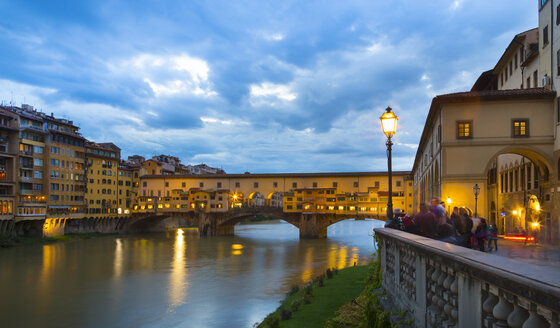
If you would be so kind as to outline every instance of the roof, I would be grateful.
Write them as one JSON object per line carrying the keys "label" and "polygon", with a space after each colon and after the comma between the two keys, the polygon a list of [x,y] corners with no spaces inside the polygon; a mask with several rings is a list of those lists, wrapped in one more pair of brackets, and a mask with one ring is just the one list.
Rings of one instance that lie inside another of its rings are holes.
{"label": "roof", "polygon": [[[175,175],[145,175],[141,178],[154,179],[161,179],[159,178],[174,179],[194,178],[198,179],[210,178],[219,179],[230,179],[235,178],[239,179],[260,178],[286,178],[290,177],[292,178],[321,177],[342,177],[365,176],[386,176],[388,172],[382,171],[384,172],[346,172],[302,173],[269,173],[247,174],[197,174]],[[412,173],[409,171],[392,171],[393,176],[407,176]]]}
{"label": "roof", "polygon": [[556,92],[551,90],[547,90],[543,88],[531,88],[528,89],[493,90],[462,92],[440,95],[433,98],[426,120],[417,151],[411,174],[415,171],[420,159],[421,154],[427,141],[427,137],[432,129],[432,123],[440,106],[447,103],[459,103],[501,101],[508,100],[513,101],[524,100],[547,99],[551,100],[555,98]]}
{"label": "roof", "polygon": [[517,46],[522,45],[524,44],[522,43],[525,39],[530,33],[534,33],[537,34],[538,32],[538,28],[534,28],[520,33],[514,36],[514,37],[500,58],[496,64],[493,70],[495,70],[499,69],[502,65],[504,60],[515,50]]}
{"label": "roof", "polygon": [[495,76],[493,73],[493,69],[492,69],[482,73],[478,78],[471,89],[471,91],[484,90],[493,89],[497,89],[495,88],[491,88],[491,84],[495,81]]}

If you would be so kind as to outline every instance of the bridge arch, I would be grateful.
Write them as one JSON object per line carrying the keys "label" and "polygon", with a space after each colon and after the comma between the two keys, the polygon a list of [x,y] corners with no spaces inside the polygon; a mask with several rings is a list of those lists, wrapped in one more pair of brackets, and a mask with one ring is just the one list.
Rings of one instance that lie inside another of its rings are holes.
{"label": "bridge arch", "polygon": [[282,208],[283,206],[283,193],[281,192],[270,192],[266,198],[267,202],[267,204],[269,207],[278,208]]}
{"label": "bridge arch", "polygon": [[257,191],[255,191],[250,194],[248,198],[248,205],[254,207],[261,207],[265,206],[266,200],[263,194]]}

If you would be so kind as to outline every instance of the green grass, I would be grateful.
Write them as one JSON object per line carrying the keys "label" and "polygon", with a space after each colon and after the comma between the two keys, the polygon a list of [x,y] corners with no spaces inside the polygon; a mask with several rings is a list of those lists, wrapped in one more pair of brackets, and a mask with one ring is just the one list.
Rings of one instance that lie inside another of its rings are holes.
{"label": "green grass", "polygon": [[296,293],[287,297],[279,308],[268,316],[259,327],[274,327],[274,317],[279,317],[283,309],[290,311],[294,302],[301,304],[288,320],[279,320],[280,327],[307,327],[311,328],[316,327],[324,327],[327,320],[334,315],[337,310],[343,305],[349,302],[360,294],[364,289],[368,271],[368,266],[356,266],[340,270],[330,279],[324,278],[324,286],[319,287],[317,283],[313,283],[313,289],[309,304],[304,304],[303,299],[305,287],[300,290]]}

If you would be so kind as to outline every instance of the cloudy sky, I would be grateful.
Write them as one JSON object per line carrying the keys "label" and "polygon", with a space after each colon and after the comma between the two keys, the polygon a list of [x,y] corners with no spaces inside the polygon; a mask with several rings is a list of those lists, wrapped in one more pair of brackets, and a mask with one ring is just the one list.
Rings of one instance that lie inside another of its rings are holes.
{"label": "cloudy sky", "polygon": [[537,1],[532,0],[328,1],[143,1],[52,1],[0,0],[0,102],[32,105],[44,112],[76,121],[86,138],[99,142],[113,142],[121,148],[123,157],[137,153],[149,157],[160,153],[178,156],[185,163],[204,163],[225,169],[228,173],[253,172],[318,172],[386,170],[385,139],[380,129],[379,117],[389,104],[400,118],[394,149],[394,169],[410,170],[431,100],[435,95],[468,90],[481,72],[493,67],[515,34],[538,26]]}

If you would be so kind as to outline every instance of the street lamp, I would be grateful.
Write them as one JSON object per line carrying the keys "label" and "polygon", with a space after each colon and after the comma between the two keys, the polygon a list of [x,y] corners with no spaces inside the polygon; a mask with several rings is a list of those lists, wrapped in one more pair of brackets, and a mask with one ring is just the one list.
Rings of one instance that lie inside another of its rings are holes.
{"label": "street lamp", "polygon": [[474,217],[478,217],[477,210],[477,202],[478,196],[480,192],[480,186],[479,188],[478,184],[475,184],[473,188],[474,193],[475,197],[475,208]]}
{"label": "street lamp", "polygon": [[388,193],[387,214],[387,218],[390,219],[393,217],[392,190],[392,172],[391,153],[393,144],[391,140],[392,136],[395,134],[398,120],[398,117],[393,113],[391,108],[387,107],[385,112],[380,118],[381,123],[383,131],[387,138],[386,147],[387,145],[388,169],[388,182],[389,188]]}

